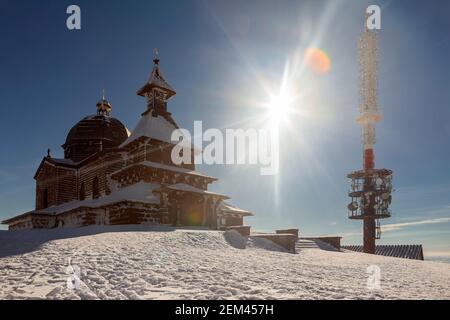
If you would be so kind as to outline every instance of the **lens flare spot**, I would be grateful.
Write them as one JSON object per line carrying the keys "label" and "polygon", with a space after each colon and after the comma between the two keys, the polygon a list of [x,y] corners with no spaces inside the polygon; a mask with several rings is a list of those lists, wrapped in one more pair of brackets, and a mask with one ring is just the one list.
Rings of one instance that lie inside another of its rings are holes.
{"label": "lens flare spot", "polygon": [[192,208],[190,209],[188,209],[185,213],[182,220],[183,224],[190,226],[199,226],[202,224],[202,220],[203,216],[200,210]]}
{"label": "lens flare spot", "polygon": [[329,72],[331,68],[331,61],[329,57],[323,50],[318,48],[310,47],[305,50],[304,57],[304,61],[306,66],[314,72],[320,74],[324,74]]}

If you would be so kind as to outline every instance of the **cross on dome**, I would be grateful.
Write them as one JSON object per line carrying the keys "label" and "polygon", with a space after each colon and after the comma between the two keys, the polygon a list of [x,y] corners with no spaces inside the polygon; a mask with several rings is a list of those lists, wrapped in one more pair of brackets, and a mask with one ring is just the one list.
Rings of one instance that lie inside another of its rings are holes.
{"label": "cross on dome", "polygon": [[108,102],[105,96],[105,89],[103,89],[102,92],[102,100],[99,101],[96,105],[97,109],[97,113],[98,115],[102,115],[109,116],[112,108],[111,104]]}

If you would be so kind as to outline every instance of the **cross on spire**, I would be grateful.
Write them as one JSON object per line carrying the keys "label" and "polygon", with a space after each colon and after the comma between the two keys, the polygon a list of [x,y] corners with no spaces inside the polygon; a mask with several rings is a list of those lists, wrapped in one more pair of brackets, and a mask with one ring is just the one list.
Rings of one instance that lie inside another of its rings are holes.
{"label": "cross on spire", "polygon": [[157,48],[154,48],[153,51],[153,62],[157,65],[159,62],[159,57],[158,59],[159,53],[159,52]]}

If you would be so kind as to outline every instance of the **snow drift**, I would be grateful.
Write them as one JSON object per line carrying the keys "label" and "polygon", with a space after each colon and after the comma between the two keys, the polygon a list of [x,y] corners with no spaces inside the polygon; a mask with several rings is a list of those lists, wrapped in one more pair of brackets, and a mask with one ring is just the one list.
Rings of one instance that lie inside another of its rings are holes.
{"label": "snow drift", "polygon": [[[391,258],[358,253],[326,251],[319,248],[302,250],[297,254],[290,254],[269,241],[246,240],[237,233],[199,230],[175,229],[168,226],[92,226],[75,229],[37,230],[9,232],[0,230],[0,298],[7,299],[238,299],[450,299],[450,265],[442,263]],[[374,265],[380,268],[380,289],[373,290],[368,288],[368,267]]]}

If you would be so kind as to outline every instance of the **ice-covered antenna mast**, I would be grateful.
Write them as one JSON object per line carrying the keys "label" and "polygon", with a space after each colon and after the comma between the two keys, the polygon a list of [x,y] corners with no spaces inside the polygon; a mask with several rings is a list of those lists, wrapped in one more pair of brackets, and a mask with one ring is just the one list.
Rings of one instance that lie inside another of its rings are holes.
{"label": "ice-covered antenna mast", "polygon": [[[359,55],[359,75],[360,95],[359,108],[360,114],[356,121],[362,126],[362,135],[364,154],[364,169],[374,169],[374,146],[376,141],[375,124],[380,121],[381,116],[378,110],[378,80],[377,76],[378,58],[378,31],[375,29],[370,31],[366,23],[365,29],[360,38],[358,51]],[[366,22],[369,16],[366,13]]]}
{"label": "ice-covered antenna mast", "polygon": [[379,219],[391,217],[389,206],[391,202],[392,180],[392,171],[385,169],[375,169],[375,157],[374,146],[376,141],[375,124],[380,121],[381,115],[378,110],[378,80],[377,76],[378,62],[378,28],[369,28],[370,15],[366,14],[366,24],[359,41],[359,89],[360,93],[359,110],[360,114],[356,120],[362,127],[363,159],[363,169],[351,173],[347,176],[351,181],[351,189],[348,193],[352,200],[348,207],[350,219],[358,219],[363,220],[363,238],[364,252],[375,254],[375,240],[380,238],[381,234]]}

